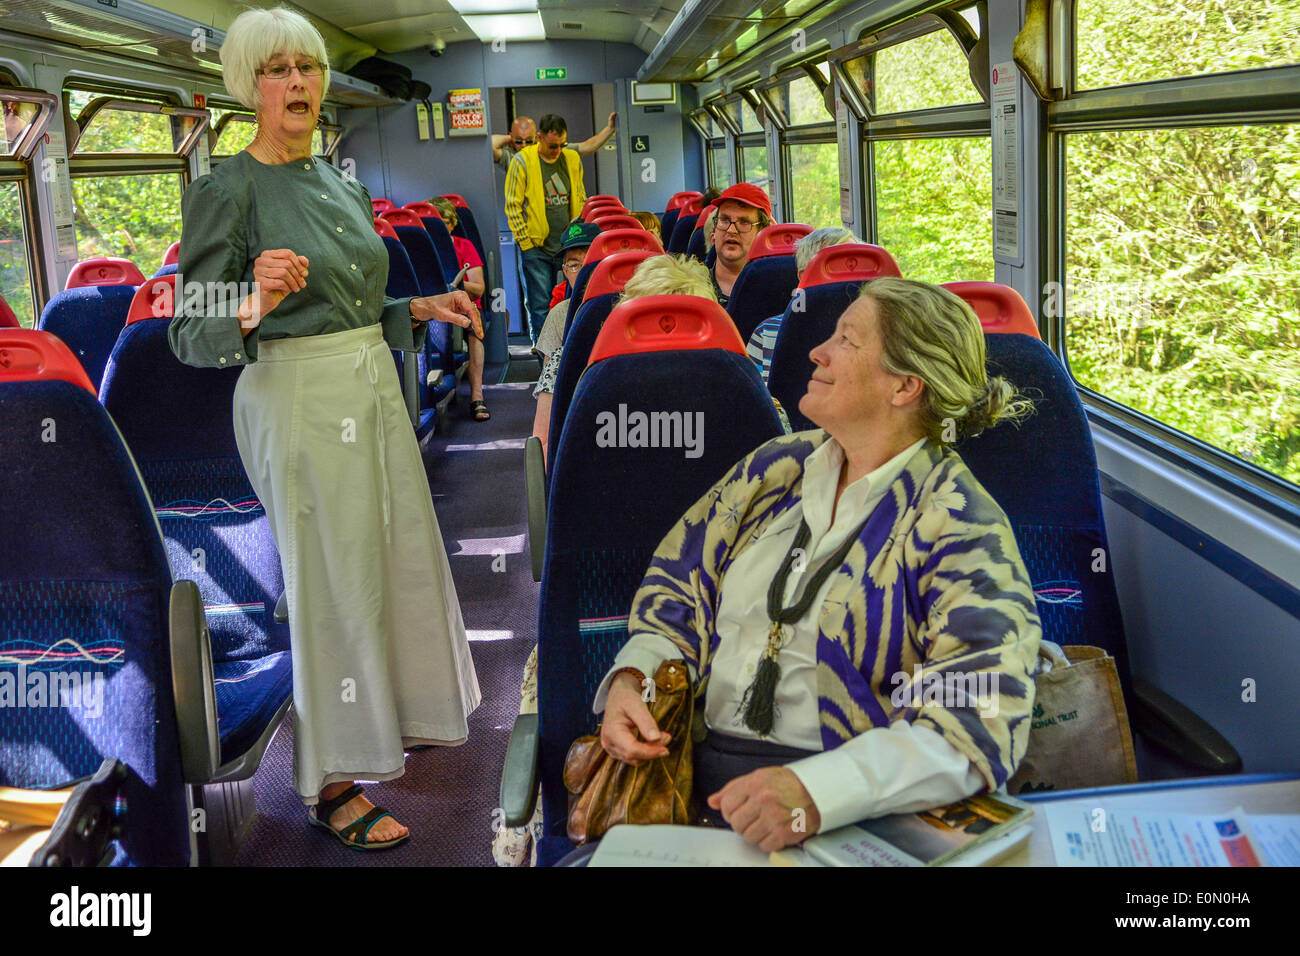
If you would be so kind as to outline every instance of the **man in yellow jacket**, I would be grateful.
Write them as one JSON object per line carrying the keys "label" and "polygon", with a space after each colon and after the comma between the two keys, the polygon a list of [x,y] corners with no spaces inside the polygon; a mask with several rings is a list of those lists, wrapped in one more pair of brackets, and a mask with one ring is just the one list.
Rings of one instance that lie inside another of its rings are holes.
{"label": "man in yellow jacket", "polygon": [[529,318],[530,338],[535,344],[545,319],[551,291],[555,283],[557,258],[566,226],[579,215],[586,199],[580,156],[576,150],[567,149],[567,125],[564,118],[548,113],[537,122],[539,143],[521,149],[511,161],[505,184],[505,206],[510,227],[522,252],[524,279]]}

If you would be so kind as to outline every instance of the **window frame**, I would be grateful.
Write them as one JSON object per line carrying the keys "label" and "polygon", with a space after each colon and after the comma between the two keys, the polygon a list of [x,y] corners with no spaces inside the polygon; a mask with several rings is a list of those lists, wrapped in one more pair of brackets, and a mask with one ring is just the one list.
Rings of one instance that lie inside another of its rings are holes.
{"label": "window frame", "polygon": [[[199,142],[199,138],[206,131],[211,115],[206,109],[178,106],[156,101],[130,99],[115,95],[101,95],[91,100],[73,120],[69,130],[69,157],[78,156],[84,159],[103,156],[112,156],[124,159],[160,159],[172,157],[185,162]],[[77,148],[85,132],[98,114],[109,109],[119,112],[133,112],[152,115],[163,115],[173,119],[188,118],[195,120],[193,127],[171,153],[117,152],[78,152]],[[65,94],[72,91],[87,92],[75,86],[65,87]]]}
{"label": "window frame", "polygon": [[42,140],[59,105],[59,98],[45,91],[18,86],[0,86],[0,98],[7,101],[33,103],[38,106],[37,115],[27,127],[17,143],[17,148],[2,158],[22,162],[29,160]]}

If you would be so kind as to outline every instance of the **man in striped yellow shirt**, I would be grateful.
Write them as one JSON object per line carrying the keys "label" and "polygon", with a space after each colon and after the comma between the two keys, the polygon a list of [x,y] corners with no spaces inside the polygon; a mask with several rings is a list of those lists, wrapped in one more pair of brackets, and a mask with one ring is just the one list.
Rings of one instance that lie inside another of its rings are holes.
{"label": "man in striped yellow shirt", "polygon": [[580,157],[576,150],[567,149],[567,123],[557,115],[547,114],[538,121],[538,144],[523,147],[511,161],[505,184],[505,205],[510,228],[522,253],[524,281],[529,316],[530,338],[535,344],[546,316],[550,293],[555,283],[556,261],[565,229],[580,213],[586,198]]}

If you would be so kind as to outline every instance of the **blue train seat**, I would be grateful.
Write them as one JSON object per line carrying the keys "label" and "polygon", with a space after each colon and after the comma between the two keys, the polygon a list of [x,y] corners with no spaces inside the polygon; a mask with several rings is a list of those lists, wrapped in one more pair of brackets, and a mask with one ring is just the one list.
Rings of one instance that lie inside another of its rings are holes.
{"label": "blue train seat", "polygon": [[867,244],[843,244],[823,249],[811,260],[785,311],[773,354],[768,384],[772,396],[780,402],[794,432],[814,427],[798,410],[799,401],[806,392],[814,367],[809,355],[812,349],[829,338],[841,314],[857,297],[862,284],[879,276],[900,276],[896,262],[883,247]]}
{"label": "blue train seat", "polygon": [[102,379],[104,367],[126,319],[136,288],[131,285],[95,285],[64,290],[53,295],[46,304],[37,323],[37,328],[54,334],[77,356],[96,391]]}
{"label": "blue train seat", "polygon": [[747,261],[733,285],[726,308],[735,323],[742,338],[746,343],[759,323],[783,310],[799,281],[794,254],[795,242],[813,231],[811,226],[795,223],[772,224],[759,231],[752,243]]}
{"label": "blue train seat", "polygon": [[686,253],[690,238],[699,217],[699,201],[693,201],[690,205],[683,207],[674,225],[671,237],[665,243],[665,250],[671,254],[682,254]]}
{"label": "blue train seat", "polygon": [[[169,648],[169,605],[176,600],[166,555],[150,501],[129,451],[73,354],[51,333],[10,328],[0,332],[0,440],[9,467],[5,494],[0,496],[0,692],[7,698],[0,710],[0,786],[52,788],[95,774],[106,758],[118,758],[135,772],[123,793],[128,805],[114,858],[117,865],[185,865],[190,858],[189,823],[173,688],[173,656]],[[45,706],[30,696],[40,687]]]}
{"label": "blue train seat", "polygon": [[584,301],[585,289],[597,264],[607,256],[618,253],[639,250],[649,251],[655,254],[664,254],[663,246],[653,234],[640,227],[636,229],[627,228],[610,230],[597,235],[586,253],[583,266],[573,284],[562,340],[566,341],[579,307]]}
{"label": "blue train seat", "polygon": [[[544,805],[544,835],[539,845],[538,863],[549,866],[572,848],[566,836],[567,795],[562,782],[563,759],[572,741],[596,727],[590,700],[627,633],[627,615],[655,548],[684,512],[733,465],[756,446],[782,432],[775,410],[731,323],[717,303],[691,296],[650,296],[622,304],[610,315],[593,348],[592,362],[577,387],[563,434],[553,452],[554,479],[541,593],[538,646],[539,714],[519,717],[509,748],[515,755],[536,753],[536,759],[508,757],[501,802],[511,825],[530,815],[537,782],[525,771],[539,767]],[[629,410],[681,415],[681,442],[659,442],[670,447],[609,447],[607,417],[629,414]],[[701,422],[706,430],[696,458],[687,456],[685,422]]]}

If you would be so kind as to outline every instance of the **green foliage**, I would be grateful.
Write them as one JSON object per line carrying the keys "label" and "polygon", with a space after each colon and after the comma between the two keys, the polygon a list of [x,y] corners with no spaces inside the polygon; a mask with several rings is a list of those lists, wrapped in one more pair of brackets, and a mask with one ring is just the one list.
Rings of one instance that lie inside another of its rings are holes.
{"label": "green foliage", "polygon": [[895,257],[904,276],[936,283],[961,280],[992,280],[994,276],[992,248],[992,192],[991,147],[988,137],[950,138],[877,142],[873,144],[876,182],[877,241]]}
{"label": "green foliage", "polygon": [[1295,482],[1300,482],[1300,296],[1300,127],[1270,125],[1082,133],[1067,139],[1067,347],[1072,370],[1080,383]]}
{"label": "green foliage", "polygon": [[811,145],[793,145],[788,148],[790,181],[796,186],[793,190],[793,207],[788,214],[791,221],[800,222],[817,228],[841,225],[840,204],[840,185],[838,169],[838,149],[835,142]]}
{"label": "green foliage", "polygon": [[945,28],[926,35],[877,51],[875,58],[876,111],[882,114],[977,102],[982,98],[970,79],[968,62],[951,33]]}
{"label": "green foliage", "polygon": [[1294,0],[1076,0],[1077,79],[1080,90],[1173,77],[1256,68],[1300,62],[1300,4]]}
{"label": "green foliage", "polygon": [[23,327],[33,327],[33,305],[28,276],[20,204],[19,188],[17,183],[2,183],[0,187],[0,294],[8,304]]}
{"label": "green foliage", "polygon": [[181,180],[177,173],[86,178],[74,178],[73,185],[79,260],[101,256],[120,256],[131,259],[147,277],[161,265],[166,250],[181,234],[180,196]]}

